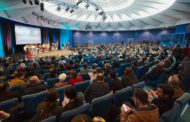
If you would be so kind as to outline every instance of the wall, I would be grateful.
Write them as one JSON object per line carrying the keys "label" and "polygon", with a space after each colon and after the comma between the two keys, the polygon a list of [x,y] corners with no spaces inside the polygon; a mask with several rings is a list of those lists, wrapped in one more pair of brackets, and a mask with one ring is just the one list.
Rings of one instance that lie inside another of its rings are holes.
{"label": "wall", "polygon": [[88,42],[88,44],[102,44],[109,43],[126,42],[133,41],[150,40],[160,40],[162,35],[167,34],[173,33],[176,30],[174,29],[163,29],[159,30],[155,30],[137,31],[126,31],[108,32],[96,32],[90,31],[92,32],[84,31],[74,31],[73,34],[73,41],[76,43],[74,44],[78,43],[78,45],[83,45]]}

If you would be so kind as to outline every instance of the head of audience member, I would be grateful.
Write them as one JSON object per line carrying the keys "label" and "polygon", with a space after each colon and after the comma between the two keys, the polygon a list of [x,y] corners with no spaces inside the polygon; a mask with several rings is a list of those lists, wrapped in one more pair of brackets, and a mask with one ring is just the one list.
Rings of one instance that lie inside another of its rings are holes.
{"label": "head of audience member", "polygon": [[66,71],[67,70],[71,70],[71,64],[67,63],[65,66]]}
{"label": "head of audience member", "polygon": [[88,69],[88,67],[87,63],[84,63],[83,65],[83,69]]}
{"label": "head of audience member", "polygon": [[92,122],[91,119],[91,117],[85,114],[80,114],[76,116],[72,119],[72,121],[70,122]]}
{"label": "head of audience member", "polygon": [[96,74],[103,73],[102,69],[99,67],[97,67],[96,70]]}
{"label": "head of audience member", "polygon": [[57,70],[55,68],[51,68],[50,71],[50,77],[53,78],[57,76]]}
{"label": "head of audience member", "polygon": [[58,76],[60,77],[58,77],[60,82],[64,82],[64,81],[67,77],[68,76],[64,73],[63,73]]}
{"label": "head of audience member", "polygon": [[17,78],[21,78],[23,75],[22,71],[21,73],[20,70],[16,71],[12,74]]}
{"label": "head of audience member", "polygon": [[92,122],[106,122],[102,117],[96,116],[98,117],[94,117],[92,120]]}
{"label": "head of audience member", "polygon": [[31,76],[29,79],[29,83],[33,86],[40,84],[41,84],[41,80],[36,76]]}
{"label": "head of audience member", "polygon": [[173,75],[169,77],[167,83],[174,88],[176,87],[180,87],[180,81],[178,75]]}
{"label": "head of audience member", "polygon": [[46,96],[46,102],[49,104],[47,105],[51,105],[49,106],[52,107],[50,106],[56,102],[58,98],[57,93],[55,89],[51,89],[47,91]]}
{"label": "head of audience member", "polygon": [[24,70],[26,67],[25,63],[21,63],[18,68],[20,70]]}
{"label": "head of audience member", "polygon": [[69,100],[73,100],[76,99],[77,95],[77,93],[74,87],[67,87],[64,92],[64,96],[66,96]]}
{"label": "head of audience member", "polygon": [[134,76],[135,75],[133,69],[130,67],[129,67],[125,69],[124,75],[129,76]]}
{"label": "head of audience member", "polygon": [[73,79],[77,78],[78,75],[76,71],[72,70],[70,72],[70,77]]}
{"label": "head of audience member", "polygon": [[98,73],[100,74],[97,74],[96,78],[96,82],[104,82],[104,75],[102,73]]}
{"label": "head of audience member", "polygon": [[159,99],[173,99],[174,91],[174,90],[170,85],[166,84],[159,84],[157,87],[157,94]]}
{"label": "head of audience member", "polygon": [[9,84],[8,83],[0,82],[0,91],[1,93],[5,91],[9,88]]}
{"label": "head of audience member", "polygon": [[91,67],[91,72],[96,71],[96,64],[93,64]]}
{"label": "head of audience member", "polygon": [[109,73],[109,77],[112,79],[116,79],[117,76],[115,72],[114,71],[110,71]]}
{"label": "head of audience member", "polygon": [[143,89],[137,88],[134,90],[134,92],[133,96],[136,107],[138,108],[149,104],[148,97],[147,91],[146,93]]}

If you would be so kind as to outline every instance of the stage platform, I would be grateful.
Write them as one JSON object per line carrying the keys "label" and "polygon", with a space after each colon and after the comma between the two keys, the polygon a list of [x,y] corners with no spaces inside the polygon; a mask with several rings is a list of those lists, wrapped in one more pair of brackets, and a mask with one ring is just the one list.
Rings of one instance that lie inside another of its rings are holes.
{"label": "stage platform", "polygon": [[76,53],[74,51],[70,50],[57,50],[55,51],[43,52],[36,54],[36,57],[40,57],[53,56],[66,56]]}

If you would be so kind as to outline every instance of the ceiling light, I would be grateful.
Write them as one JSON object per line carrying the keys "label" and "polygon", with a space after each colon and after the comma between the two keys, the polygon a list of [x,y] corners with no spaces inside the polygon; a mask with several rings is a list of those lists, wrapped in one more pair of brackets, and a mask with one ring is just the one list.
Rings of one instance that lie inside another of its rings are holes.
{"label": "ceiling light", "polygon": [[23,0],[23,3],[26,4],[27,3],[26,0]]}
{"label": "ceiling light", "polygon": [[33,2],[31,0],[29,1],[30,5],[33,5]]}
{"label": "ceiling light", "polygon": [[77,6],[82,3],[82,0],[79,0],[76,4]]}
{"label": "ceiling light", "polygon": [[67,11],[69,10],[69,7],[68,7],[64,10]]}
{"label": "ceiling light", "polygon": [[73,8],[70,12],[71,13],[75,12],[74,11]]}
{"label": "ceiling light", "polygon": [[40,3],[40,1],[38,0],[34,0],[35,5],[39,5]]}
{"label": "ceiling light", "polygon": [[57,11],[61,11],[61,7],[59,5],[57,8]]}
{"label": "ceiling light", "polygon": [[85,8],[88,9],[89,5],[90,4],[86,4]]}

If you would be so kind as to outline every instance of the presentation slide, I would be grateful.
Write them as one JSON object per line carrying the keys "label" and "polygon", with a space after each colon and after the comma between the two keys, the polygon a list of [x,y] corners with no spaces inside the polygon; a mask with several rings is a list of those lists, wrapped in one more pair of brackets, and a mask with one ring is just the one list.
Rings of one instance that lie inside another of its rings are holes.
{"label": "presentation slide", "polygon": [[41,43],[41,30],[38,28],[29,27],[17,25],[15,25],[15,29],[16,43],[18,45],[34,44],[38,44]]}

